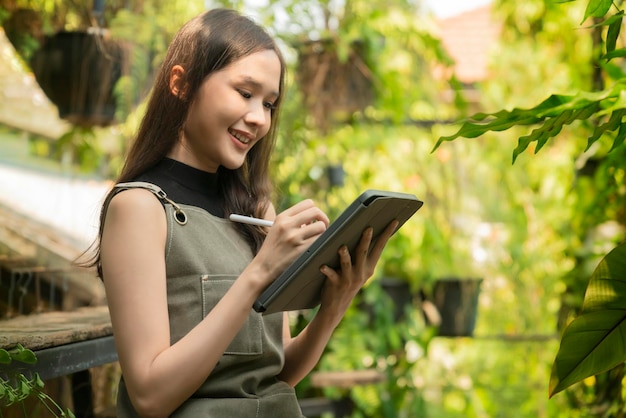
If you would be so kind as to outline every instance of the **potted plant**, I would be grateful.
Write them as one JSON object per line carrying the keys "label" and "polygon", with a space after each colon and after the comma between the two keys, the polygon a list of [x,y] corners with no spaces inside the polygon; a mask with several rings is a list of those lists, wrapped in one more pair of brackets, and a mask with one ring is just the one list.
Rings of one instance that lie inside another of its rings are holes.
{"label": "potted plant", "polygon": [[458,241],[447,235],[445,226],[439,225],[431,218],[426,218],[420,228],[409,228],[405,231],[401,230],[391,240],[385,250],[382,262],[382,273],[379,284],[394,301],[398,314],[402,312],[405,305],[419,306],[423,313],[426,323],[437,328],[439,336],[472,336],[476,321],[481,280],[475,271],[473,260],[469,254],[468,244],[455,245]]}
{"label": "potted plant", "polygon": [[104,29],[86,31],[59,32],[46,37],[41,48],[35,51],[31,60],[31,65],[35,77],[45,93],[58,108],[60,117],[78,126],[105,126],[115,121],[115,98],[113,92],[116,82],[120,78],[128,57],[121,43],[110,39]]}
{"label": "potted plant", "polygon": [[355,41],[347,43],[337,37],[318,40],[307,39],[294,45],[298,55],[296,78],[304,99],[304,104],[311,115],[317,128],[324,132],[328,131],[330,122],[336,119],[338,115],[350,115],[356,112],[361,112],[374,101],[373,77],[367,63],[366,43],[359,41]]}

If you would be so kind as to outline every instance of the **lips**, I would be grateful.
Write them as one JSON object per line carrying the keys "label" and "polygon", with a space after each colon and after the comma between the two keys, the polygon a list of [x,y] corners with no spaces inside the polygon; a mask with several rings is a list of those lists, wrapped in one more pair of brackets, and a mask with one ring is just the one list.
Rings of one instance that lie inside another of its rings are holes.
{"label": "lips", "polygon": [[231,130],[228,132],[240,142],[247,145],[250,141],[251,139],[248,137],[235,131]]}

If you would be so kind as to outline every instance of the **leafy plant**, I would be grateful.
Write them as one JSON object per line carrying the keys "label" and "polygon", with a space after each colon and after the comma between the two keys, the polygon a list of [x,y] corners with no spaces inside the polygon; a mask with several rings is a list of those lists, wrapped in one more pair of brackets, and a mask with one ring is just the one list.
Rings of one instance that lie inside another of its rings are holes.
{"label": "leafy plant", "polygon": [[[465,120],[459,130],[452,135],[440,137],[435,146],[435,150],[444,143],[461,137],[476,138],[490,131],[497,132],[507,130],[517,126],[536,126],[530,133],[519,138],[518,144],[513,153],[513,162],[533,144],[535,154],[559,134],[563,127],[578,120],[592,125],[586,148],[598,147],[600,139],[613,138],[607,154],[625,150],[626,126],[623,119],[626,114],[626,75],[619,66],[612,63],[612,59],[626,57],[626,48],[617,48],[617,42],[622,24],[624,13],[621,9],[605,18],[611,7],[622,4],[604,0],[590,0],[584,13],[583,22],[593,18],[592,30],[605,35],[601,43],[602,49],[597,58],[598,67],[604,71],[607,79],[613,81],[609,87],[604,88],[604,78],[596,77],[595,84],[596,90],[588,92],[584,91],[569,95],[553,95],[536,106],[525,109],[502,110],[494,113],[479,113]],[[561,339],[561,345],[554,362],[550,383],[550,397],[575,383],[607,371],[626,360],[626,327],[626,289],[626,244],[620,244],[605,256],[591,277],[584,298],[582,311],[578,317],[568,325]],[[623,179],[623,165],[608,166],[608,176]],[[623,195],[623,187],[614,190],[613,204],[623,205],[624,201],[616,198]]]}
{"label": "leafy plant", "polygon": [[[16,404],[20,404],[26,417],[25,401],[30,398],[36,398],[54,417],[66,417],[73,418],[75,417],[71,410],[62,408],[47,394],[43,391],[44,387],[44,382],[36,372],[29,378],[19,371],[19,365],[12,368],[6,367],[10,371],[5,375],[0,373],[0,407],[8,407]],[[14,362],[34,365],[37,361],[36,355],[30,350],[19,344],[11,350],[0,349],[0,365],[11,366]],[[0,418],[2,417],[2,412],[0,409]]]}
{"label": "leafy plant", "polygon": [[561,340],[561,346],[555,360],[551,377],[549,390],[552,395],[575,383],[597,374],[608,371],[626,360],[626,245],[622,244],[607,254],[593,273],[586,291],[581,313],[566,329]]}
{"label": "leafy plant", "polygon": [[[397,306],[376,281],[371,283],[359,294],[329,343],[326,354],[321,359],[318,369],[331,371],[373,369],[383,374],[385,378],[383,382],[350,388],[350,397],[355,403],[354,417],[375,417],[394,418],[407,416],[425,408],[421,389],[415,386],[414,371],[417,363],[423,361],[431,341],[435,334],[435,329],[426,325],[420,311],[407,306],[401,319],[394,316],[394,312]],[[324,388],[324,395],[330,398],[338,398],[345,395],[346,389]]]}
{"label": "leafy plant", "polygon": [[600,119],[599,124],[588,139],[587,150],[597,141],[606,134],[617,131],[612,143],[611,151],[623,144],[626,137],[626,127],[622,123],[622,119],[626,115],[624,91],[626,87],[626,79],[616,81],[612,87],[600,92],[585,92],[574,95],[553,95],[535,107],[528,109],[521,109],[517,108],[510,111],[504,110],[491,114],[479,113],[470,117],[455,134],[439,138],[435,146],[437,149],[443,142],[453,140],[459,137],[476,138],[490,131],[504,131],[514,126],[535,125],[541,125],[529,134],[519,138],[518,144],[513,153],[513,163],[533,142],[535,154],[544,147],[548,141],[558,135],[564,126],[568,125],[577,120],[587,120],[592,117]]}

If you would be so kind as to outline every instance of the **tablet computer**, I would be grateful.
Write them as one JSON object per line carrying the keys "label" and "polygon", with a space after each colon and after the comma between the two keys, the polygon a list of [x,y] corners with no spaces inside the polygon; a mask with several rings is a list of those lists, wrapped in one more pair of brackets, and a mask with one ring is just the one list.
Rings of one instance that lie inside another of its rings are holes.
{"label": "tablet computer", "polygon": [[365,229],[371,226],[374,229],[372,243],[394,219],[400,221],[397,230],[424,204],[415,195],[403,193],[377,190],[366,190],[353,202],[348,207],[297,259],[262,292],[253,305],[255,310],[264,314],[312,308],[319,305],[322,287],[326,278],[319,269],[324,264],[336,269],[340,266],[338,251],[343,244],[347,245],[352,257]]}

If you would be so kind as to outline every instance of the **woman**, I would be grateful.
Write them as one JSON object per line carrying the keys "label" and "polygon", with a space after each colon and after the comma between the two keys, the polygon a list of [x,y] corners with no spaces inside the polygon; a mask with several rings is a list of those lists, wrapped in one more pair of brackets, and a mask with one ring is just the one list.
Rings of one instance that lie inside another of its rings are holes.
{"label": "woman", "polygon": [[[345,248],[340,249],[341,270],[322,267],[326,281],[318,314],[298,336],[292,337],[283,313],[262,316],[250,308],[261,292],[328,227],[327,216],[308,199],[277,215],[270,201],[269,160],[274,145],[277,116],[283,94],[285,63],[275,42],[260,26],[231,10],[219,9],[204,13],[183,26],[172,42],[154,86],[144,118],[116,186],[108,195],[102,209],[99,249],[96,260],[106,291],[122,373],[118,397],[118,417],[298,417],[302,416],[293,388],[314,366],[357,291],[372,274],[384,245],[396,226],[392,223],[368,254],[372,230],[365,230],[356,254],[351,256]],[[246,214],[275,221],[271,228],[232,223],[226,219],[230,213]]]}

